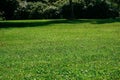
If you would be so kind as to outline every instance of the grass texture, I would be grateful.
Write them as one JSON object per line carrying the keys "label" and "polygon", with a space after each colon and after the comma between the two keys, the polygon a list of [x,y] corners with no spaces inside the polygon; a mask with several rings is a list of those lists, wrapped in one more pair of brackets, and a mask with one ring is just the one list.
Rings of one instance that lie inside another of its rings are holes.
{"label": "grass texture", "polygon": [[99,20],[92,19],[94,20],[22,20],[4,21],[0,21],[0,80],[120,80],[120,20],[106,19],[102,20],[98,19]]}

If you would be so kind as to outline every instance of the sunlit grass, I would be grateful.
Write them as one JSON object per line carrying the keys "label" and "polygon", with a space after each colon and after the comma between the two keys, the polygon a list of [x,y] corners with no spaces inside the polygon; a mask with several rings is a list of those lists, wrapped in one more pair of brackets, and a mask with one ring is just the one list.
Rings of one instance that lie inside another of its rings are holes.
{"label": "sunlit grass", "polygon": [[[20,21],[4,21],[6,22],[1,21],[0,24],[1,29],[0,27],[0,80],[120,80],[120,26],[120,22],[115,20],[110,22],[110,20],[78,20],[70,21],[62,20],[55,22],[57,21],[45,20],[28,20],[22,21],[18,20]],[[9,24],[11,25],[6,25]],[[19,24],[18,26],[16,25]],[[9,26],[12,25],[14,26]],[[23,25],[24,27],[21,26]]]}

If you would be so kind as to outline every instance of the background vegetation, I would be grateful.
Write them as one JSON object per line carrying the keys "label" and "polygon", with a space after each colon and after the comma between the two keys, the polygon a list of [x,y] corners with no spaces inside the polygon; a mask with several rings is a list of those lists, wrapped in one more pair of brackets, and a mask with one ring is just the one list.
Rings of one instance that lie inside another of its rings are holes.
{"label": "background vegetation", "polygon": [[3,19],[48,19],[65,18],[69,19],[73,18],[75,19],[84,18],[112,18],[119,17],[120,7],[120,0],[0,0],[0,15],[2,18]]}

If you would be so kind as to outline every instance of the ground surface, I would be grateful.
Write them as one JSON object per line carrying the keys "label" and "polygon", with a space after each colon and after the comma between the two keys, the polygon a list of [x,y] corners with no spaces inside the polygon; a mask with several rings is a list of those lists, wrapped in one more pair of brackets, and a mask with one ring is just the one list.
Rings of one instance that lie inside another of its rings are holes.
{"label": "ground surface", "polygon": [[120,80],[120,20],[76,20],[72,21],[68,20],[26,20],[22,21],[18,20],[20,21],[0,21],[0,75],[0,80]]}

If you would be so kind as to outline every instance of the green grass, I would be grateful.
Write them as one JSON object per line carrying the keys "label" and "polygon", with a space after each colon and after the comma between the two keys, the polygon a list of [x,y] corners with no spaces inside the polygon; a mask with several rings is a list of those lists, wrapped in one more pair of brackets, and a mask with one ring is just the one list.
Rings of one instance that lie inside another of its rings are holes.
{"label": "green grass", "polygon": [[120,20],[104,19],[106,20],[72,20],[74,21],[66,20],[28,20],[4,21],[0,21],[0,75],[0,80],[120,80]]}

